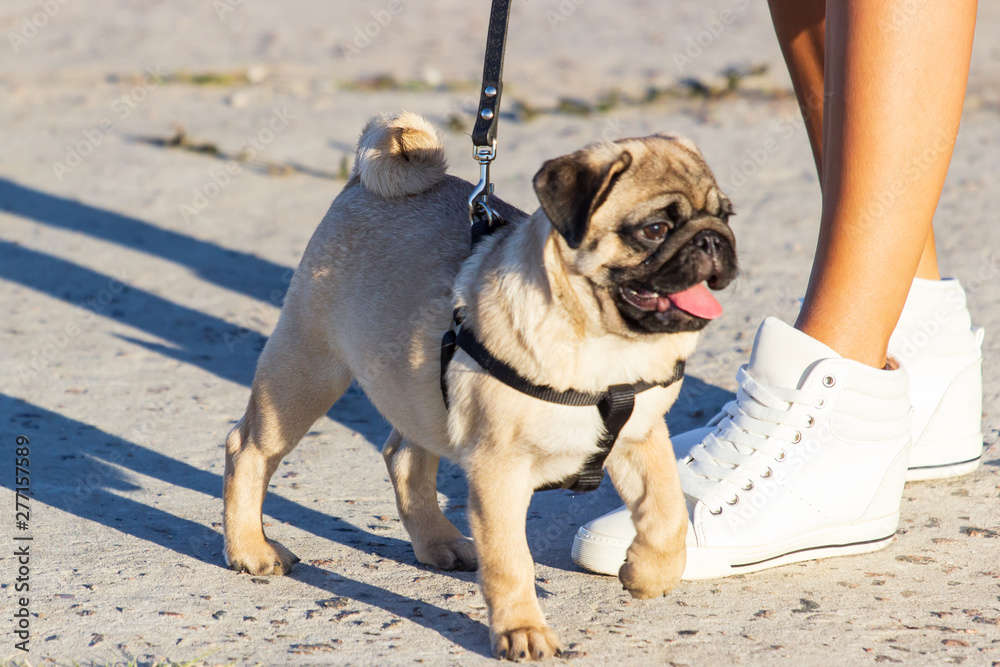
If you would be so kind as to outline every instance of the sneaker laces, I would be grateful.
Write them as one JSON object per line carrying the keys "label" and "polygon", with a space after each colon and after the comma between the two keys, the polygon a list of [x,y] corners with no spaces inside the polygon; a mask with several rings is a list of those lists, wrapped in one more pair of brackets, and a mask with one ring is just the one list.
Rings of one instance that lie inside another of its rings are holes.
{"label": "sneaker laces", "polygon": [[736,399],[725,405],[709,424],[715,426],[715,430],[689,452],[681,479],[683,492],[689,497],[706,505],[712,514],[720,514],[724,504],[735,505],[739,500],[739,492],[752,490],[754,475],[767,480],[773,473],[769,463],[782,461],[787,457],[786,448],[802,441],[802,429],[811,428],[815,422],[814,418],[802,411],[792,409],[796,404],[819,409],[823,404],[822,397],[812,392],[765,385],[754,379],[743,364],[737,373],[738,390]]}

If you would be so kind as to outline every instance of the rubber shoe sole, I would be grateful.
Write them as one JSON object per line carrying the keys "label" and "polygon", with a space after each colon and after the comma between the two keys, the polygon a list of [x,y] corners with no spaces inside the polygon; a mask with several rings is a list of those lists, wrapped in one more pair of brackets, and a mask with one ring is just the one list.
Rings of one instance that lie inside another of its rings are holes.
{"label": "rubber shoe sole", "polygon": [[[840,527],[810,532],[779,543],[751,548],[714,549],[703,551],[696,547],[688,546],[687,565],[681,579],[690,580],[712,579],[754,572],[793,563],[825,558],[870,553],[887,547],[893,540],[899,520],[899,513],[861,525]],[[574,562],[583,569],[600,574],[616,576],[622,564],[630,542],[595,533],[583,525],[579,530],[574,540],[572,555]]]}
{"label": "rubber shoe sole", "polygon": [[624,556],[632,540],[625,541],[609,537],[592,532],[585,526],[581,526],[574,540],[571,553],[573,562],[582,568],[594,573],[617,576],[620,568],[624,562]]}
{"label": "rubber shoe sole", "polygon": [[798,562],[873,552],[887,547],[893,540],[899,520],[899,514],[861,525],[834,528],[810,532],[780,543],[750,549],[742,548],[701,550],[696,547],[688,547],[688,563],[682,576],[682,580],[712,579],[753,572]]}
{"label": "rubber shoe sole", "polygon": [[[943,465],[911,466],[907,470],[905,478],[907,482],[916,481],[922,481],[951,478],[966,475],[974,472],[981,466],[982,454],[968,460]],[[974,447],[981,452],[983,448],[983,440],[981,436],[967,440],[963,448]],[[963,445],[961,443],[946,443],[942,446],[951,450]]]}

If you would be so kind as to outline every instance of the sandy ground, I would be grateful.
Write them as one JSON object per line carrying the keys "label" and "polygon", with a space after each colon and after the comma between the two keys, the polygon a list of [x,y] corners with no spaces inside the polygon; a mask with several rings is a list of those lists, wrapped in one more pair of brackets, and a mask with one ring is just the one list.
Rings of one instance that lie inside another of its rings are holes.
{"label": "sandy ground", "polygon": [[[224,569],[220,525],[224,435],[243,411],[257,354],[277,319],[282,292],[312,230],[341,186],[357,131],[371,113],[404,107],[441,123],[455,173],[474,177],[467,133],[488,14],[486,2],[243,2],[239,0],[103,3],[0,1],[0,273],[0,420],[3,440],[2,659],[42,664],[190,661],[244,664],[488,664],[483,602],[473,575],[433,572],[416,563],[400,523],[378,449],[389,429],[360,392],[352,388],[280,467],[264,508],[268,531],[304,559],[290,578],[257,578]],[[937,220],[942,266],[966,285],[975,322],[986,327],[984,401],[985,465],[971,477],[906,486],[900,535],[888,549],[871,555],[811,562],[718,581],[686,583],[662,601],[632,602],[615,579],[582,573],[570,561],[569,548],[577,526],[619,504],[609,483],[587,497],[554,491],[534,498],[528,523],[542,605],[569,650],[566,661],[582,664],[1000,664],[1000,446],[1000,341],[1000,189],[1000,6],[983,2],[966,115]],[[700,423],[733,394],[735,367],[745,361],[756,325],[767,314],[793,319],[807,277],[818,217],[818,189],[807,144],[762,0],[593,2],[542,0],[514,3],[496,192],[524,208],[535,208],[529,179],[542,161],[597,139],[673,130],[698,142],[736,205],[743,275],[722,297],[727,314],[708,329],[669,422],[675,432]],[[15,648],[17,548],[30,543],[30,654]],[[15,528],[14,467],[18,435],[30,446],[30,519],[25,530]],[[441,501],[464,528],[465,483],[456,468],[445,466],[440,475]],[[723,85],[725,68],[756,72],[727,95],[707,100],[690,92]],[[229,159],[250,146],[257,154],[252,164]]]}

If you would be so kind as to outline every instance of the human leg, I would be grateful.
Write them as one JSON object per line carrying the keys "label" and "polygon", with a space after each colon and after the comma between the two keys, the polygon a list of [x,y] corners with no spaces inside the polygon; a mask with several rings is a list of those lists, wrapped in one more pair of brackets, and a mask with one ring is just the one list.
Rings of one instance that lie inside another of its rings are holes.
{"label": "human leg", "polygon": [[[775,31],[788,68],[810,142],[818,174],[822,182],[823,175],[823,122],[826,0],[769,0]],[[933,230],[927,238],[917,271],[917,277],[932,280],[940,279]]]}
{"label": "human leg", "polygon": [[976,13],[976,0],[926,6],[918,13],[907,14],[902,3],[831,2],[826,11],[826,39],[824,133],[822,164],[823,210],[816,256],[797,328],[849,358],[880,368],[885,365],[887,344],[901,312],[927,240],[956,137],[964,99]]}

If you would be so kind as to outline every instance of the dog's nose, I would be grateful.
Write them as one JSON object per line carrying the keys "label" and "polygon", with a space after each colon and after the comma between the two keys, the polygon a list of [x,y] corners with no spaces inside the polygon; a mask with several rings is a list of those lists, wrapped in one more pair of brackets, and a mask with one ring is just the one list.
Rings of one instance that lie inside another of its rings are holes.
{"label": "dog's nose", "polygon": [[717,233],[713,231],[706,230],[699,233],[694,240],[695,246],[710,256],[718,254],[721,243],[721,239]]}

